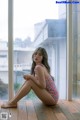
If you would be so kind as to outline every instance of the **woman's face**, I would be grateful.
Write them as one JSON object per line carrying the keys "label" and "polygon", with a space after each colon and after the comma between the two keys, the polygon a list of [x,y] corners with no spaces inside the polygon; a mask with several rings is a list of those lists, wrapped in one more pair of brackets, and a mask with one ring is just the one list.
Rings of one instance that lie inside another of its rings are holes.
{"label": "woman's face", "polygon": [[41,52],[39,51],[38,51],[34,53],[33,57],[33,61],[37,64],[43,63],[42,62],[43,57]]}

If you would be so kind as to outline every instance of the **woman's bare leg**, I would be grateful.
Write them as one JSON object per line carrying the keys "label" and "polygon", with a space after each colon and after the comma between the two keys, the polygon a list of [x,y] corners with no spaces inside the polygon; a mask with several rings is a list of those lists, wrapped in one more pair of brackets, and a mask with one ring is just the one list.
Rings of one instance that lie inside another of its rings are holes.
{"label": "woman's bare leg", "polygon": [[17,107],[17,102],[27,94],[28,94],[31,89],[31,87],[29,86],[27,81],[25,81],[21,88],[19,90],[16,94],[11,100],[6,103],[1,105],[2,108],[8,108],[12,106],[13,107]]}
{"label": "woman's bare leg", "polygon": [[[35,93],[43,102],[44,103],[48,105],[54,105],[55,103],[55,101],[52,96],[48,93],[46,89],[43,89],[39,87],[31,80],[27,81],[26,81],[21,88],[16,94],[14,98],[9,101],[8,105],[12,105],[13,106],[15,104],[22,98],[29,93],[32,88]],[[6,107],[4,104],[2,107]]]}
{"label": "woman's bare leg", "polygon": [[46,104],[47,104],[51,105],[55,103],[54,99],[53,98],[48,92],[46,89],[43,89],[39,87],[31,80],[27,81],[26,81],[24,85],[23,85],[19,91],[11,101],[11,103],[16,103],[22,98],[29,93],[32,88],[33,90],[38,97]]}
{"label": "woman's bare leg", "polygon": [[25,81],[25,82],[19,90],[14,97],[15,98],[12,98],[9,102],[9,103],[14,104],[16,103],[22,98],[30,92],[31,88],[31,87],[28,82],[29,81]]}
{"label": "woman's bare leg", "polygon": [[35,93],[42,102],[47,105],[54,105],[55,103],[55,101],[48,91],[45,89],[43,89],[37,86],[34,82],[30,80],[29,82],[30,82],[31,87]]}

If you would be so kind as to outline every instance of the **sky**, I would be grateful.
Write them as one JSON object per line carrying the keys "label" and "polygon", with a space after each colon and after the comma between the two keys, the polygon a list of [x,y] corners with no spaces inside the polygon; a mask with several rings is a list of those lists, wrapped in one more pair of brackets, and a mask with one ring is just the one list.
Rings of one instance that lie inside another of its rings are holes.
{"label": "sky", "polygon": [[[13,35],[14,39],[17,38],[21,38],[22,40],[26,39],[29,35],[33,41],[34,38],[34,24],[40,22],[41,22],[46,19],[58,19],[58,6],[55,1],[57,0],[13,0]],[[8,24],[7,25],[8,21],[8,0],[0,0],[0,27],[1,25],[0,30],[0,40],[7,40],[8,36],[7,32],[8,30],[8,26],[7,28]]]}

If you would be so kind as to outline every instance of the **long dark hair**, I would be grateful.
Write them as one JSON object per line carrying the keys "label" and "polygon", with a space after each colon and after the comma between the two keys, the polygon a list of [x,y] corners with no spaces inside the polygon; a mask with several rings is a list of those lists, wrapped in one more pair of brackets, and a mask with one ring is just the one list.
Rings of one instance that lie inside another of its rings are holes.
{"label": "long dark hair", "polygon": [[34,74],[34,69],[36,65],[35,61],[34,63],[33,59],[34,55],[38,52],[40,52],[42,55],[43,56],[42,63],[46,68],[49,73],[50,73],[50,67],[48,63],[48,57],[47,53],[45,49],[41,47],[38,47],[34,52],[32,56],[32,59],[33,63],[32,61],[31,74]]}

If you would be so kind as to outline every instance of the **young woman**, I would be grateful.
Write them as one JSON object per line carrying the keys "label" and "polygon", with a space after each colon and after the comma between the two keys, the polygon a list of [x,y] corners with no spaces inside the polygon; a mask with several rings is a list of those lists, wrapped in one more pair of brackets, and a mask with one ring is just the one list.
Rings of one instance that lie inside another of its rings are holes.
{"label": "young woman", "polygon": [[3,104],[1,107],[4,108],[10,108],[17,107],[17,102],[22,98],[29,93],[32,88],[35,93],[44,104],[49,105],[55,105],[57,103],[58,99],[59,95],[58,97],[58,92],[55,85],[54,81],[50,74],[50,68],[48,62],[48,57],[47,53],[45,49],[41,47],[40,47],[38,48],[34,51],[34,52],[32,56],[32,62],[33,60],[32,64],[31,73],[32,74],[26,75],[23,76],[25,80],[24,84],[22,86],[13,99],[12,99],[8,102]]}

